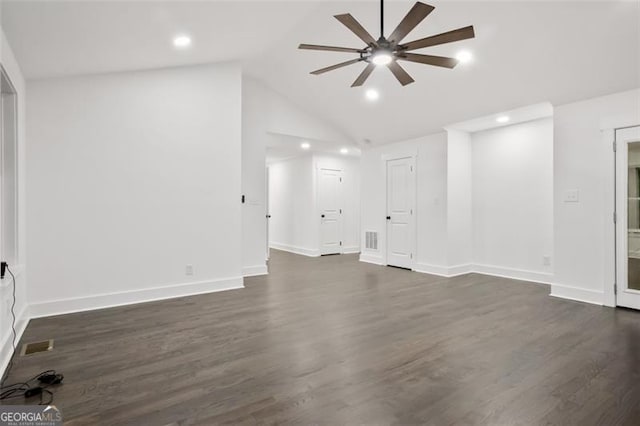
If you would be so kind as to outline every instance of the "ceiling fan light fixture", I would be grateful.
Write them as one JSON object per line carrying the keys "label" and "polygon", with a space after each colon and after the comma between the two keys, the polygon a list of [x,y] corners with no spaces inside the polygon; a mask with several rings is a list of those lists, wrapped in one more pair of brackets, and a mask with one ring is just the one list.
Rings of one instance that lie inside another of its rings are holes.
{"label": "ceiling fan light fixture", "polygon": [[385,50],[381,50],[379,51],[374,53],[371,58],[372,63],[373,63],[378,66],[384,66],[390,64],[393,59],[391,52]]}
{"label": "ceiling fan light fixture", "polygon": [[472,59],[471,55],[463,54],[461,59],[432,55],[413,53],[413,51],[428,47],[436,46],[468,39],[475,37],[475,31],[472,25],[445,32],[405,43],[404,38],[418,26],[435,8],[419,1],[414,5],[390,34],[385,37],[384,24],[384,0],[380,0],[380,37],[376,40],[349,12],[333,16],[363,42],[367,46],[363,48],[344,47],[304,44],[299,44],[299,49],[337,52],[354,53],[359,54],[356,58],[333,65],[312,71],[311,75],[318,75],[364,61],[367,64],[350,87],[362,87],[377,66],[386,66],[402,86],[413,84],[414,80],[398,62],[404,61],[452,69],[461,62],[465,62]]}

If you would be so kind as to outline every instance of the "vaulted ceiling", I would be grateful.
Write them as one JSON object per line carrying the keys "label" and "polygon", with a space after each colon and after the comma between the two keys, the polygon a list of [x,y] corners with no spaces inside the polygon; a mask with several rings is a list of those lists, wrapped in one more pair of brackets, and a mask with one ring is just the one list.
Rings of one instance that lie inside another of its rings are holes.
{"label": "vaulted ceiling", "polygon": [[[509,109],[547,101],[557,105],[610,93],[640,87],[640,2],[631,1],[425,1],[437,7],[425,21],[407,37],[407,41],[472,24],[476,30],[476,39],[425,49],[419,52],[453,57],[461,48],[473,52],[474,60],[453,70],[408,63],[404,66],[417,82],[402,88],[387,69],[376,69],[363,88],[349,87],[364,66],[360,63],[319,76],[309,75],[309,71],[353,58],[350,54],[297,50],[299,42],[363,48],[362,42],[331,16],[349,11],[377,38],[379,25],[379,4],[375,1],[171,1],[3,1],[2,26],[28,79],[140,69],[222,61],[241,61],[247,74],[260,80],[295,103],[339,128],[359,145],[366,139],[375,144],[406,139],[440,130],[443,126]],[[390,32],[414,3],[410,1],[389,1],[386,7],[385,26]],[[189,33],[194,45],[188,50],[176,51],[170,41],[176,33]],[[369,88],[377,88],[381,98],[376,102],[365,101],[364,92]]]}

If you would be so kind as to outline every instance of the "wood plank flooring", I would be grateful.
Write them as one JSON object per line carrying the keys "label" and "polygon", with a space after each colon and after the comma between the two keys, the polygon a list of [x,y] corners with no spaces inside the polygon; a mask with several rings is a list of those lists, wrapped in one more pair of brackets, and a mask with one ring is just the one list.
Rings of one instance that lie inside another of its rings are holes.
{"label": "wood plank flooring", "polygon": [[65,383],[55,391],[55,402],[70,425],[177,425],[234,423],[498,425],[640,425],[640,313],[550,298],[548,286],[474,274],[449,279],[357,262],[357,255],[308,258],[273,250],[269,276],[247,278],[245,289],[34,320],[25,332],[23,342],[54,338],[57,346],[53,352],[18,358],[8,382],[24,379],[51,367],[65,374]]}

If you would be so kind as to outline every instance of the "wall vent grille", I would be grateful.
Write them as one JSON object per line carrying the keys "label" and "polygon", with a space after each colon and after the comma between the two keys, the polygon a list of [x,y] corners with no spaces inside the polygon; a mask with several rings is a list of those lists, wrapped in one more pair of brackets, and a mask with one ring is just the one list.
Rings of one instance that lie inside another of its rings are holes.
{"label": "wall vent grille", "polygon": [[378,250],[378,233],[375,231],[366,231],[365,234],[365,248],[371,250]]}

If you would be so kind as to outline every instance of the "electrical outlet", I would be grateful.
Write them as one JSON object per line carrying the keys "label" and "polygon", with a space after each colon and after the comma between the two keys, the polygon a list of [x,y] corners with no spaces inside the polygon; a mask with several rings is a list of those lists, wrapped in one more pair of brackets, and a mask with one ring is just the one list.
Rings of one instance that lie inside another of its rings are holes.
{"label": "electrical outlet", "polygon": [[577,203],[579,202],[579,191],[576,189],[572,190],[565,191],[564,202]]}
{"label": "electrical outlet", "polygon": [[545,255],[544,257],[543,255],[543,265],[546,266],[550,266],[551,264],[551,257],[549,255]]}
{"label": "electrical outlet", "polygon": [[192,275],[194,274],[194,270],[193,265],[189,264],[187,264],[185,268],[185,274],[188,275]]}

